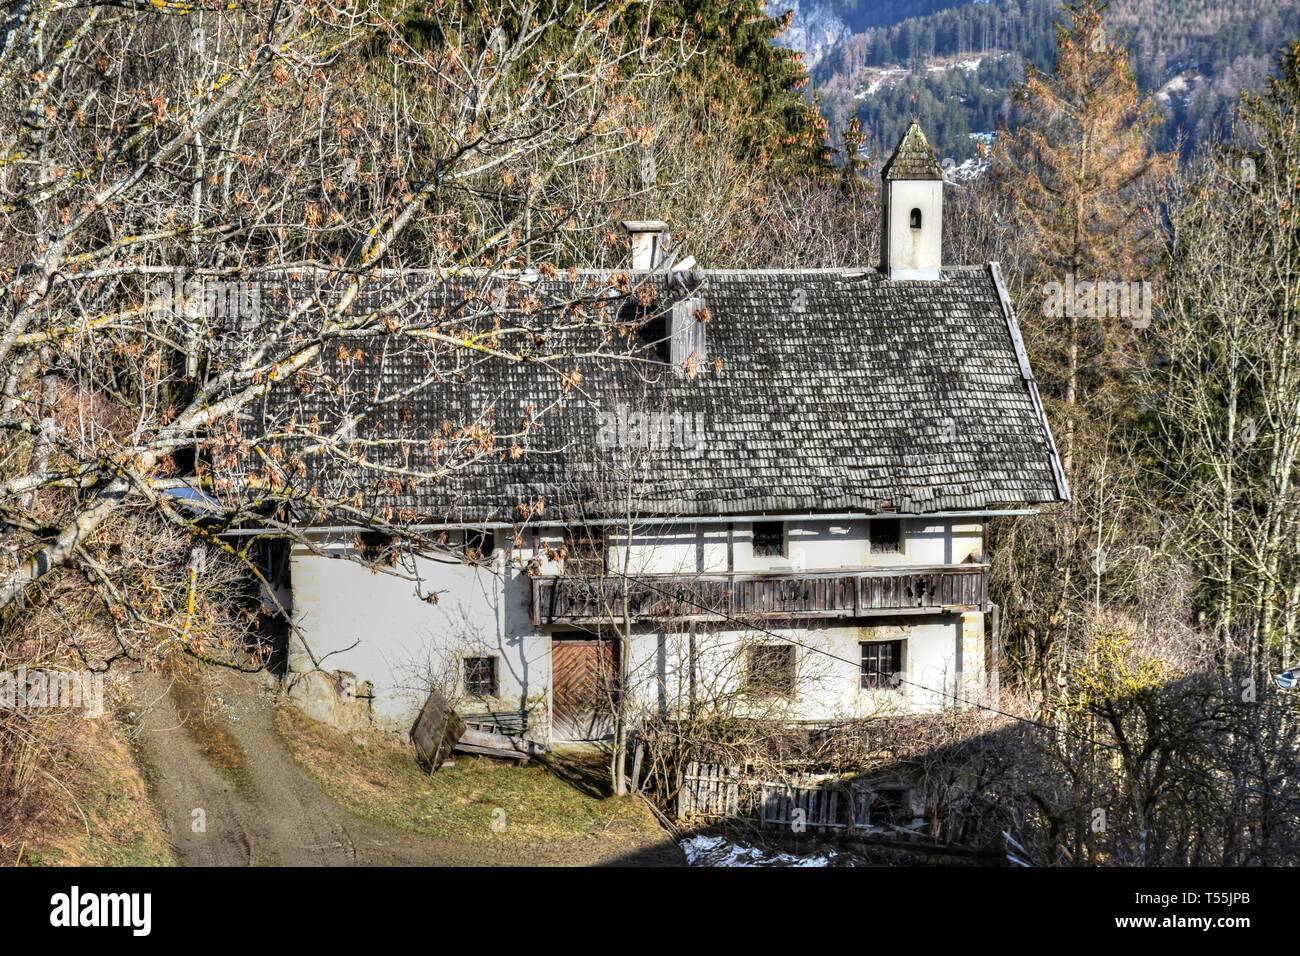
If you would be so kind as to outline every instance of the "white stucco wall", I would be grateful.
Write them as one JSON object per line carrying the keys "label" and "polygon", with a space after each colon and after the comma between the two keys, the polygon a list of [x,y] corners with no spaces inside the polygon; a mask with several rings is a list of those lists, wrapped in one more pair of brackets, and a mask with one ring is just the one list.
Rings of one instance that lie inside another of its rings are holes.
{"label": "white stucco wall", "polygon": [[[795,647],[796,689],[794,696],[749,704],[738,693],[742,682],[745,651],[754,644],[780,643],[761,631],[698,626],[695,637],[697,700],[723,700],[727,713],[759,712],[801,721],[834,720],[888,714],[932,712],[953,705],[953,695],[975,701],[983,682],[982,614],[864,619],[856,622],[807,622],[801,627],[769,628],[797,643]],[[640,631],[632,641],[632,701],[634,713],[655,714],[685,709],[690,700],[690,637],[681,631]],[[860,664],[862,642],[903,641],[902,685],[896,690],[861,689]],[[977,630],[982,635],[978,649],[966,638]]]}
{"label": "white stucco wall", "polygon": [[[297,547],[291,557],[292,605],[301,637],[290,637],[290,669],[347,670],[374,685],[376,716],[397,729],[408,729],[431,685],[455,689],[464,656],[498,656],[499,697],[471,704],[492,709],[533,711],[535,731],[545,736],[550,678],[551,629],[533,626],[530,619],[531,579],[523,569],[537,556],[543,575],[561,571],[545,550],[563,543],[560,530],[524,531],[519,549],[508,532],[495,531],[496,552],[482,565],[405,558],[395,576],[376,572],[345,557],[353,545],[350,535],[321,542],[330,557]],[[838,719],[890,709],[931,710],[941,706],[961,670],[968,685],[962,697],[982,692],[985,664],[982,614],[801,622],[798,627],[766,626],[816,650],[797,648],[798,693],[787,709],[792,720]],[[683,573],[728,570],[728,553],[736,571],[830,570],[955,564],[982,559],[982,525],[976,520],[903,521],[898,552],[872,552],[866,521],[787,521],[786,554],[760,558],[753,554],[751,525],[740,523],[639,531],[633,541],[630,565],[633,573]],[[687,638],[682,624],[667,630],[642,627],[631,645],[632,693],[636,706],[648,712],[684,699],[687,692]],[[756,641],[776,642],[766,635],[711,625],[697,625],[697,674],[707,671],[718,688],[730,672],[738,680],[741,647]],[[904,679],[916,685],[885,693],[859,690],[860,641],[904,640]],[[611,565],[621,567],[622,551],[616,541],[610,548]],[[439,596],[435,604],[421,599],[432,591]]]}
{"label": "white stucco wall", "polygon": [[[462,657],[497,655],[500,695],[495,704],[504,709],[523,709],[543,703],[549,680],[549,642],[534,634],[529,619],[529,592],[525,573],[509,565],[502,546],[484,565],[446,563],[420,558],[403,560],[393,576],[344,558],[352,548],[350,538],[325,543],[329,558],[298,547],[291,554],[292,607],[301,636],[290,636],[289,666],[293,670],[310,670],[314,658],[324,670],[347,670],[374,684],[376,715],[406,730],[432,685],[456,680]],[[436,604],[421,597],[436,592]]]}
{"label": "white stucco wall", "polygon": [[[942,236],[943,182],[939,180],[910,181],[897,180],[887,182],[887,225],[884,238],[887,243],[884,254],[891,277],[897,279],[920,278],[937,278],[942,262]],[[922,216],[921,229],[912,229],[910,216],[913,209],[920,209]]]}

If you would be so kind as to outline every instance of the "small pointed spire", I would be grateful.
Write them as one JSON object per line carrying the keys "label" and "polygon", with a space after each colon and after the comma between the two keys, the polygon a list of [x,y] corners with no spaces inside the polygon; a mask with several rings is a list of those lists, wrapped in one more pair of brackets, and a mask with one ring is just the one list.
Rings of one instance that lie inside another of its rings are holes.
{"label": "small pointed spire", "polygon": [[895,151],[882,169],[882,177],[886,180],[943,180],[943,173],[935,154],[928,142],[918,122],[914,118]]}

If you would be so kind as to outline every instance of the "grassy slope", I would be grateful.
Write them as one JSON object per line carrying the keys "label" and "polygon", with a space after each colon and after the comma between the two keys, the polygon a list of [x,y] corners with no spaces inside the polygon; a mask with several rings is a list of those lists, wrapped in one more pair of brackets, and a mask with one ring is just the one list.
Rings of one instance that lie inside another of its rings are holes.
{"label": "grassy slope", "polygon": [[[555,843],[584,840],[618,841],[620,837],[638,840],[660,833],[650,812],[635,798],[607,798],[591,793],[589,768],[568,763],[561,769],[584,784],[576,787],[538,765],[517,766],[485,759],[456,756],[455,765],[428,776],[418,768],[408,749],[377,732],[359,736],[366,746],[306,717],[290,706],[279,707],[275,722],[295,759],[325,792],[349,811],[388,826],[463,841],[484,841],[499,845]],[[504,831],[493,831],[494,819],[504,821]]]}
{"label": "grassy slope", "polygon": [[47,798],[56,805],[46,823],[23,844],[17,862],[26,865],[108,866],[166,866],[174,862],[152,802],[142,770],[128,746],[126,732],[117,718],[108,713],[94,720],[67,717],[78,722],[79,731],[57,770],[58,785],[51,784]]}

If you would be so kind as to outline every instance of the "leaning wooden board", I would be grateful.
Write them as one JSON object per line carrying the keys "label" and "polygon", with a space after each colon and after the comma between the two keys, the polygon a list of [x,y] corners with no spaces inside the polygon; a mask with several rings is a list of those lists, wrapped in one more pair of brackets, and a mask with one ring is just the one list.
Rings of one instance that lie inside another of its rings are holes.
{"label": "leaning wooden board", "polygon": [[453,748],[466,731],[466,725],[444,697],[435,690],[430,693],[412,728],[411,737],[415,747],[418,762],[430,772],[436,771],[449,756]]}

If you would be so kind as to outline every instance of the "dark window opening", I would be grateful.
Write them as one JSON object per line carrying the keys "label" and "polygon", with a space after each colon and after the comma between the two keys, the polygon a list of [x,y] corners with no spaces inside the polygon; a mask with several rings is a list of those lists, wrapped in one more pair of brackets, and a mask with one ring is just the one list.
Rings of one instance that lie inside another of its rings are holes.
{"label": "dark window opening", "polygon": [[[290,541],[285,538],[265,538],[255,541],[249,548],[248,555],[251,562],[263,577],[268,585],[273,588],[287,588],[290,583]],[[195,561],[195,552],[191,551],[191,561]],[[205,559],[208,551],[201,552]]]}
{"label": "dark window opening", "polygon": [[463,677],[465,690],[468,695],[476,697],[498,697],[498,678],[497,667],[498,659],[495,655],[486,657],[468,657],[463,659]]}
{"label": "dark window opening", "polygon": [[195,476],[199,460],[197,449],[193,446],[185,446],[172,451],[171,457],[175,467],[175,474],[182,477]]}
{"label": "dark window opening", "polygon": [[785,546],[784,524],[780,522],[755,522],[753,528],[753,552],[756,557],[779,557],[784,555]]}
{"label": "dark window opening", "polygon": [[922,229],[922,214],[920,208],[912,208],[910,215],[910,225],[912,229]]}
{"label": "dark window opening", "polygon": [[897,553],[900,549],[900,521],[896,519],[885,519],[869,521],[869,529],[871,549],[872,553]]}
{"label": "dark window opening", "polygon": [[587,532],[573,532],[565,536],[564,574],[599,575],[605,570],[605,542],[603,537]]}
{"label": "dark window opening", "polygon": [[465,532],[464,541],[464,551],[466,559],[470,561],[482,560],[492,555],[495,549],[495,536],[493,531],[489,529],[482,530],[470,530]]}
{"label": "dark window opening", "polygon": [[396,540],[393,536],[378,532],[366,531],[358,534],[357,549],[365,562],[372,564],[381,564],[389,566],[395,566],[397,562],[397,545]]}
{"label": "dark window opening", "polygon": [[890,689],[897,688],[901,682],[902,660],[902,641],[886,641],[884,642],[864,642],[860,644],[861,652],[861,688],[866,689]]}
{"label": "dark window opening", "polygon": [[742,686],[747,693],[762,696],[793,696],[795,688],[795,648],[790,645],[757,645],[747,649]]}
{"label": "dark window opening", "polygon": [[910,815],[908,811],[908,792],[903,789],[891,788],[868,792],[866,796],[866,820],[869,825],[876,826],[896,825],[905,823]]}

